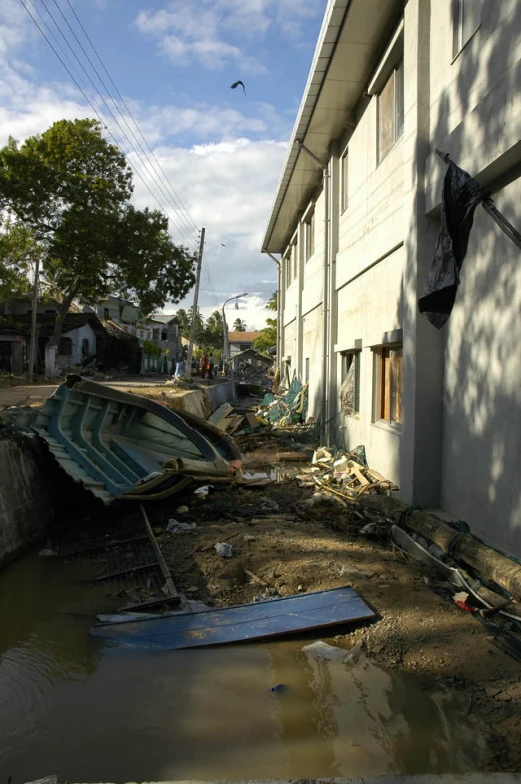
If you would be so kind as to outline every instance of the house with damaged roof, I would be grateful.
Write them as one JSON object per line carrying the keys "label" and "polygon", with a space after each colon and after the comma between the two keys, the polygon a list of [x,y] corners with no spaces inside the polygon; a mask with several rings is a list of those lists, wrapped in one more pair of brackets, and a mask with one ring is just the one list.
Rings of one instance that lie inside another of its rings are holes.
{"label": "house with damaged roof", "polygon": [[521,555],[521,490],[516,480],[521,429],[521,355],[521,269],[519,250],[480,207],[476,211],[454,310],[442,330],[435,327],[418,310],[440,229],[442,187],[446,166],[436,153],[439,148],[492,192],[496,205],[519,229],[521,196],[519,127],[521,119],[521,0],[329,0],[261,248],[273,257],[278,269],[278,323],[277,356],[281,369],[309,383],[309,413],[321,422],[323,440],[348,448],[364,443],[370,465],[399,485],[401,497],[411,505],[440,508],[471,525],[473,530],[492,544]]}

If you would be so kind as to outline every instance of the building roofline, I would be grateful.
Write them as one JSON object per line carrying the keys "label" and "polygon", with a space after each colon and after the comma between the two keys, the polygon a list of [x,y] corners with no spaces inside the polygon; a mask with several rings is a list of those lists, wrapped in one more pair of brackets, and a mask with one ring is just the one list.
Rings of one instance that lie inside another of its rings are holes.
{"label": "building roofline", "polygon": [[324,17],[313,59],[299,110],[289,142],[288,149],[262,245],[261,252],[267,253],[273,231],[289,184],[299,155],[299,150],[297,142],[304,142],[321,90],[326,78],[331,59],[333,55],[348,11],[352,0],[329,0]]}

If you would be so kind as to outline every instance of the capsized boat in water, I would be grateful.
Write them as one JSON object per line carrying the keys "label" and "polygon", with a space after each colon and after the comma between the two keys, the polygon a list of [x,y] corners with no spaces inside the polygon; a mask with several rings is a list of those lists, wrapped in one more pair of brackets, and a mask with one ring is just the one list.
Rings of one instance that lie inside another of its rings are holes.
{"label": "capsized boat in water", "polygon": [[187,486],[192,478],[222,478],[230,475],[230,462],[240,460],[240,454],[233,439],[204,420],[173,411],[155,401],[71,374],[56,390],[39,411],[28,415],[23,422],[43,439],[62,468],[107,505],[117,498],[141,501],[165,498]]}

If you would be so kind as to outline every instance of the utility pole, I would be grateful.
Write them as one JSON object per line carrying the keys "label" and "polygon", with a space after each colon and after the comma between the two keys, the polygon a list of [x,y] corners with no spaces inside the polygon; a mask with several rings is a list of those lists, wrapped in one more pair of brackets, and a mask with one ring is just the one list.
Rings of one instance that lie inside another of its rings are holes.
{"label": "utility pole", "polygon": [[29,384],[33,382],[33,378],[36,350],[37,311],[38,303],[39,274],[40,262],[40,256],[37,254],[35,261],[35,266],[33,292],[31,320],[31,326],[29,350],[28,377]]}
{"label": "utility pole", "polygon": [[195,332],[197,316],[199,289],[204,245],[205,233],[205,228],[201,228],[201,233],[196,275],[196,279],[194,293],[194,298],[192,310],[192,319],[190,327],[188,351],[186,367],[186,377],[191,379],[193,346],[195,337]]}

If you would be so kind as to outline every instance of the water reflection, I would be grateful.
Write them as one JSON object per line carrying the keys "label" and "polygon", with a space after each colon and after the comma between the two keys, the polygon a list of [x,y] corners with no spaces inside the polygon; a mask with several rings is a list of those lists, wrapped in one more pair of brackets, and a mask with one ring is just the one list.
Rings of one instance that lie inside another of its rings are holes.
{"label": "water reflection", "polygon": [[[385,672],[361,662],[353,667],[308,657],[296,641],[201,650],[151,653],[108,647],[87,635],[93,613],[106,598],[104,587],[79,580],[76,568],[29,556],[0,575],[0,706],[0,771],[20,782],[56,772],[62,780],[101,781],[324,777],[476,770],[484,758],[485,744],[451,693],[427,689],[416,677]],[[270,693],[270,686],[281,683],[289,687],[279,693]],[[449,727],[458,725],[458,736],[452,739]]]}

